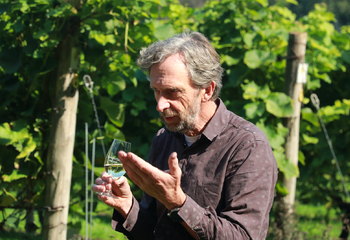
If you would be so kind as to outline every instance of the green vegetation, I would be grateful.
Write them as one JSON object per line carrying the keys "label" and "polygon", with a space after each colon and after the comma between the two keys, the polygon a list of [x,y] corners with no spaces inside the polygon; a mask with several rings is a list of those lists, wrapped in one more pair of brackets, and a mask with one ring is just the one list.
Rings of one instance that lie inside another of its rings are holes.
{"label": "green vegetation", "polygon": [[[324,119],[342,170],[346,173],[350,172],[350,148],[350,83],[348,79],[350,68],[350,26],[344,26],[339,30],[334,27],[335,17],[323,4],[315,5],[312,11],[300,17],[281,4],[269,5],[267,0],[233,0],[209,1],[203,7],[194,9],[180,5],[177,1],[146,1],[136,0],[114,1],[86,0],[78,9],[62,1],[42,0],[19,0],[14,3],[9,0],[0,0],[0,92],[0,186],[0,231],[12,229],[24,232],[26,222],[30,226],[32,212],[35,217],[35,223],[39,228],[38,220],[43,208],[45,168],[48,145],[49,116],[52,111],[51,98],[53,93],[51,87],[58,61],[56,57],[58,46],[72,25],[80,29],[79,44],[81,51],[79,69],[74,69],[77,73],[80,96],[78,109],[69,224],[71,236],[83,234],[84,222],[84,150],[85,122],[89,125],[89,141],[99,136],[89,95],[83,84],[83,76],[88,73],[94,82],[94,95],[103,129],[104,140],[107,145],[112,138],[124,138],[133,143],[133,151],[143,157],[147,156],[149,144],[155,131],[161,126],[146,76],[135,64],[138,53],[143,46],[185,30],[197,30],[209,37],[222,57],[222,62],[225,72],[221,97],[229,109],[257,124],[267,135],[273,148],[280,172],[286,176],[298,176],[298,201],[310,211],[298,208],[300,232],[317,231],[318,236],[322,235],[328,225],[332,226],[331,237],[335,237],[339,231],[340,213],[344,211],[340,204],[350,202],[346,197],[342,183],[310,101],[310,93],[317,93],[321,101],[320,116]],[[291,165],[284,155],[285,138],[288,130],[284,125],[284,119],[292,114],[291,100],[285,93],[284,72],[288,33],[294,31],[306,31],[308,35],[306,61],[309,65],[308,80],[304,90],[301,125],[300,160],[299,168]],[[101,209],[101,216],[95,216],[99,231],[96,235],[108,234],[109,214]],[[96,164],[100,168],[103,163],[102,149],[98,144]],[[277,188],[279,196],[285,193],[284,186],[279,182]],[[344,173],[346,189],[350,189],[350,176]],[[327,211],[320,217],[311,218],[316,211]],[[298,6],[294,0],[289,0],[288,3]],[[17,235],[11,232],[4,239]],[[101,205],[95,204],[95,213]],[[311,206],[317,206],[315,212]],[[30,232],[24,235],[29,238]]]}
{"label": "green vegetation", "polygon": [[[339,235],[341,227],[341,224],[339,220],[339,212],[333,209],[328,211],[323,205],[297,204],[297,208],[296,208],[298,219],[296,228],[298,233],[299,239],[311,240],[316,239],[322,240],[337,239]],[[125,237],[111,229],[110,220],[112,210],[102,204],[98,204],[97,208],[93,215],[92,236],[93,240],[109,240],[116,239],[121,240]],[[69,225],[68,234],[68,240],[80,239],[85,236],[85,224],[83,223],[81,218],[70,217],[71,224]],[[15,240],[20,239],[35,240],[39,238],[39,230],[31,234],[14,230],[9,232],[0,232],[0,238],[3,240]],[[73,223],[79,223],[79,227]]]}

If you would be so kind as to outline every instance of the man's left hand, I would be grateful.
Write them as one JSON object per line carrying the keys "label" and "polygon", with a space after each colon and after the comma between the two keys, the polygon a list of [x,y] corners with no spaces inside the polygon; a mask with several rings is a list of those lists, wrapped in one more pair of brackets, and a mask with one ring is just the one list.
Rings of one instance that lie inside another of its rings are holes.
{"label": "man's left hand", "polygon": [[181,188],[180,184],[181,182],[181,170],[178,164],[177,152],[173,152],[169,157],[168,162],[169,167],[169,171],[165,172],[153,166],[131,152],[127,153],[123,152],[119,152],[119,158],[123,164],[125,170],[130,179],[139,187],[145,192],[159,201],[168,209],[170,210],[183,205],[186,199],[186,195]]}

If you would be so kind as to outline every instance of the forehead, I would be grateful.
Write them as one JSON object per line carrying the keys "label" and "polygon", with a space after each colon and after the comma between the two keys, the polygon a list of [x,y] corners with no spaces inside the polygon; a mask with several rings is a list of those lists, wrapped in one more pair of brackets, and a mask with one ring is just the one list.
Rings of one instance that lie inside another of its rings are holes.
{"label": "forehead", "polygon": [[186,66],[184,63],[180,54],[176,54],[170,56],[163,61],[152,66],[150,70],[150,85],[152,88],[175,87],[183,87],[190,86],[191,83]]}

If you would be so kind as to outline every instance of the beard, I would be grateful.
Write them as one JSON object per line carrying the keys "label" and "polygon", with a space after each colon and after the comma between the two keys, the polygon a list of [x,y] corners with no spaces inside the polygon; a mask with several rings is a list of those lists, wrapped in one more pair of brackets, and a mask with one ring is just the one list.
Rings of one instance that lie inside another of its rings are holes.
{"label": "beard", "polygon": [[[161,119],[165,126],[169,131],[174,132],[185,133],[192,130],[195,130],[196,121],[200,111],[200,101],[196,100],[198,99],[197,97],[193,103],[189,105],[189,107],[186,111],[182,112],[180,112],[173,110],[169,108],[169,109],[164,110],[164,112],[160,114]],[[166,117],[175,117],[179,118],[179,123],[169,124],[163,119]]]}

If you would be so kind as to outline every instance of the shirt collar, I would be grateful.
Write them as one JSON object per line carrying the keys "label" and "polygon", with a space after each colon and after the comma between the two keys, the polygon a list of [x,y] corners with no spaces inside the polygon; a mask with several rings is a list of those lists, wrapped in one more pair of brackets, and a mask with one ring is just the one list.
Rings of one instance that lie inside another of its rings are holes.
{"label": "shirt collar", "polygon": [[218,106],[216,111],[204,130],[202,134],[208,139],[208,140],[213,141],[213,139],[223,131],[227,124],[229,120],[229,113],[225,105],[224,104],[221,99],[217,99],[215,102]]}

